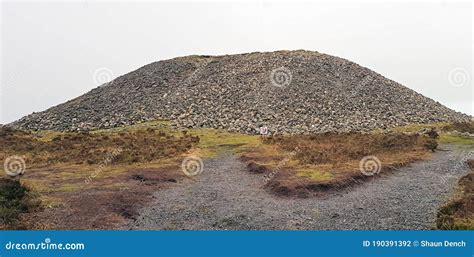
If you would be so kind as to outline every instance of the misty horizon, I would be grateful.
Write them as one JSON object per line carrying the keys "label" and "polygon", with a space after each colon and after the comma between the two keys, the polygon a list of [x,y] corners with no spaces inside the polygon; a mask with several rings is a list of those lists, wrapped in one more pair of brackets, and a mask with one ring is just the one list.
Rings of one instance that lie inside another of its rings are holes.
{"label": "misty horizon", "polygon": [[[472,46],[471,3],[365,3],[361,4],[333,3],[209,3],[96,3],[92,2],[48,3],[4,2],[2,7],[2,61],[0,123],[7,124],[33,112],[40,112],[84,94],[104,83],[153,62],[187,55],[219,55],[301,49],[319,52],[349,60],[372,70],[452,109],[473,116],[472,63]],[[183,8],[185,4],[194,8]]]}

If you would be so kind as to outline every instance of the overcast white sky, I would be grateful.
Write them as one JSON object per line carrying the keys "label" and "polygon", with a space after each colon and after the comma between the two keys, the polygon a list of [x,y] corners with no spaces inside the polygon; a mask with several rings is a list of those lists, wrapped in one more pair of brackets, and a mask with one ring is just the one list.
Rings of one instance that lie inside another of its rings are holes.
{"label": "overcast white sky", "polygon": [[107,70],[113,78],[126,73],[154,61],[192,54],[212,55],[264,51],[303,49],[317,51],[345,58],[367,67],[416,91],[464,113],[473,114],[472,51],[472,7],[470,2],[456,3],[441,1],[419,3],[341,2],[278,2],[262,1],[225,3],[207,2],[120,2],[94,2],[83,1],[70,3],[48,2],[1,2],[1,85],[0,123],[8,123],[32,112],[41,111],[87,92],[98,85],[94,72]]}

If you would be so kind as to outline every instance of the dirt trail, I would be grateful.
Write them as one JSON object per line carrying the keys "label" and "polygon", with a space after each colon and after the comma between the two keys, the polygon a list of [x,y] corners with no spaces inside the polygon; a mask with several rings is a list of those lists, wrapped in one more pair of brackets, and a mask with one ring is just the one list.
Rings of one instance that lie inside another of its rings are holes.
{"label": "dirt trail", "polygon": [[457,146],[441,146],[445,150],[434,153],[432,159],[402,168],[391,174],[384,175],[357,186],[320,198],[298,199],[278,197],[269,193],[263,189],[264,179],[262,175],[248,173],[243,164],[234,156],[219,156],[205,162],[203,173],[171,188],[155,192],[155,202],[140,211],[140,216],[128,225],[126,229],[295,229],[426,229],[433,228],[438,208],[452,192],[458,179],[470,170],[462,161],[469,153],[469,148]]}

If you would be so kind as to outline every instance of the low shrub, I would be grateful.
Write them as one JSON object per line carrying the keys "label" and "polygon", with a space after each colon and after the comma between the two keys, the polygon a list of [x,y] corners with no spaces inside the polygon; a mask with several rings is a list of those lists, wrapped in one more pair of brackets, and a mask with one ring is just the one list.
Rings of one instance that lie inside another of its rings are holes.
{"label": "low shrub", "polygon": [[297,159],[306,164],[330,164],[346,162],[352,160],[359,160],[365,156],[378,154],[387,152],[408,151],[419,149],[428,149],[434,151],[437,146],[436,140],[427,136],[418,134],[391,133],[377,134],[347,133],[323,133],[325,134],[282,136],[273,136],[263,138],[264,143],[273,144],[277,144],[286,151],[292,151],[297,147],[299,150],[296,155]]}
{"label": "low shrub", "polygon": [[40,206],[39,202],[36,199],[27,187],[23,186],[19,181],[11,179],[4,178],[0,178],[0,219],[1,223],[0,228],[6,229],[9,228],[22,228],[19,220],[21,214],[30,212]]}
{"label": "low shrub", "polygon": [[199,137],[189,135],[185,133],[181,136],[176,136],[151,129],[126,132],[112,133],[90,133],[86,132],[76,133],[62,133],[47,141],[39,139],[32,134],[20,131],[16,131],[3,127],[0,131],[0,143],[3,147],[0,150],[0,158],[4,158],[10,155],[21,155],[26,157],[28,164],[46,164],[63,163],[86,164],[90,165],[99,164],[105,160],[109,160],[114,163],[127,163],[148,162],[175,155],[186,151],[199,141]]}
{"label": "low shrub", "polygon": [[443,126],[442,130],[446,132],[449,131],[457,131],[463,133],[467,133],[474,134],[474,121],[470,121],[472,122],[454,122],[447,125]]}

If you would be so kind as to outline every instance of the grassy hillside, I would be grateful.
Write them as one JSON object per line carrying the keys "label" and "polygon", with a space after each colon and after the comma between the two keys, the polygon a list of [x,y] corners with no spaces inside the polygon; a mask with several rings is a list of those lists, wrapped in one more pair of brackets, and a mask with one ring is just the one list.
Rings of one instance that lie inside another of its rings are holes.
{"label": "grassy hillside", "polygon": [[[414,161],[430,158],[430,151],[437,145],[430,136],[414,134],[424,128],[434,128],[440,132],[439,142],[461,144],[468,146],[474,145],[472,138],[458,134],[472,131],[470,125],[449,124],[415,125],[396,128],[389,133],[378,131],[371,133],[353,133],[286,136],[259,136],[234,133],[216,129],[197,129],[179,130],[171,127],[167,121],[154,121],[126,127],[79,133],[71,133],[51,131],[26,132],[0,128],[0,159],[5,160],[11,156],[18,156],[24,160],[26,167],[24,175],[17,181],[13,181],[2,172],[0,216],[5,224],[15,224],[15,226],[42,229],[92,229],[111,228],[135,217],[138,209],[152,200],[152,193],[185,180],[194,179],[183,173],[181,163],[186,156],[196,156],[204,160],[223,154],[237,154],[250,171],[267,173],[267,187],[270,192],[280,195],[305,197],[349,186],[355,182],[361,182]],[[361,161],[368,156],[375,156],[381,164],[371,159],[366,168],[375,173],[367,175],[361,172]],[[12,186],[24,193],[11,195]]]}

